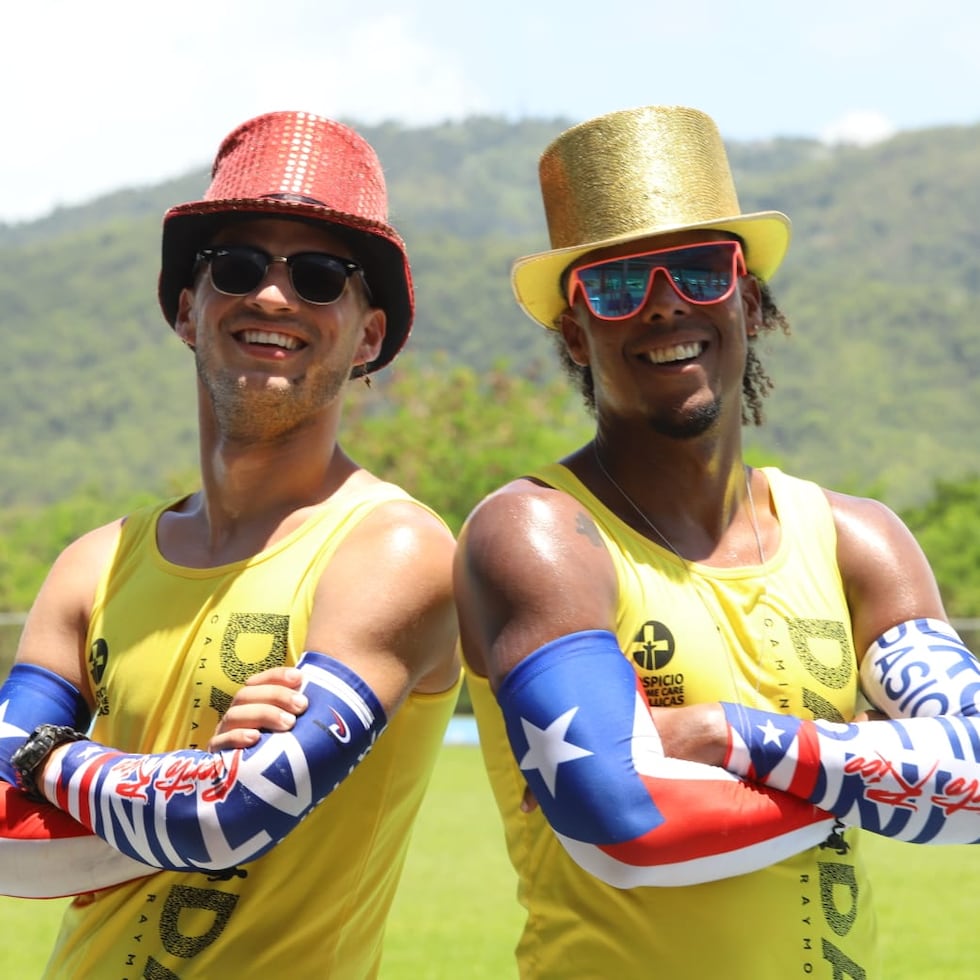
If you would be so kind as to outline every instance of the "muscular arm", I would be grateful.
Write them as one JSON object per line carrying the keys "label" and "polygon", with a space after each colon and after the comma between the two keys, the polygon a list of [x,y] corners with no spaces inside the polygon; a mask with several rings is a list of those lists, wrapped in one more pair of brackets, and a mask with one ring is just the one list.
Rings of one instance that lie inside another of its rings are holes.
{"label": "muscular arm", "polygon": [[612,563],[592,521],[576,502],[556,491],[520,481],[485,501],[473,514],[460,539],[454,576],[464,653],[473,670],[488,677],[498,697],[515,757],[559,841],[579,865],[616,887],[680,885],[726,877],[763,867],[824,840],[833,820],[813,806],[733,778],[721,768],[666,758],[635,674],[619,649],[614,636],[617,587]]}
{"label": "muscular arm", "polygon": [[85,729],[93,710],[84,692],[84,644],[97,580],[114,547],[120,526],[117,522],[92,532],[70,545],[54,563],[31,609],[20,640],[14,669],[0,692],[0,894],[16,897],[50,898],[90,891],[149,874],[155,870],[113,849],[69,816],[50,804],[34,802],[14,787],[10,756],[34,727],[45,722]]}
{"label": "muscular arm", "polygon": [[93,743],[75,743],[55,751],[45,768],[44,795],[123,852],[155,866],[178,869],[219,869],[257,858],[285,834],[354,769],[412,689],[435,691],[450,688],[459,674],[454,652],[456,631],[451,591],[452,538],[442,525],[415,504],[397,502],[378,509],[349,536],[333,558],[319,586],[309,625],[308,652],[299,667],[309,707],[290,733],[265,733],[248,749],[209,753],[184,750],[152,755],[127,755]]}

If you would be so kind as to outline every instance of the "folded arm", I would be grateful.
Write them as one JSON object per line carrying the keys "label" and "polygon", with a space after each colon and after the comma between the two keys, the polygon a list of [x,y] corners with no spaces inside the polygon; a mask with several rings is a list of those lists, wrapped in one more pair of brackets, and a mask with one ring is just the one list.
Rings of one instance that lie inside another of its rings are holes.
{"label": "folded arm", "polygon": [[84,826],[49,803],[38,803],[16,788],[16,775],[9,759],[35,726],[45,723],[83,729],[89,724],[90,710],[78,689],[57,674],[36,665],[16,663],[0,690],[0,895],[22,898],[54,898],[95,890],[150,874],[156,870],[117,851],[89,832]]}
{"label": "folded arm", "polygon": [[686,885],[745,873],[764,867],[825,841],[834,822],[824,811],[784,794],[754,787],[716,767],[665,757],[640,683],[610,632],[585,631],[554,640],[518,664],[504,680],[497,694],[516,759],[560,843],[580,866],[615,887]]}
{"label": "folded arm", "polygon": [[[299,666],[303,695],[310,705],[290,732],[260,733],[248,748],[211,752],[184,750],[145,755],[125,753],[87,741],[59,747],[48,758],[40,784],[46,797],[130,858],[158,867],[177,869],[223,869],[258,857],[300,821],[357,766],[410,691],[444,691],[454,684],[460,670],[454,654],[456,633],[451,584],[452,537],[442,524],[412,502],[396,502],[378,508],[355,529],[338,549],[318,586],[306,641],[317,651],[305,654]],[[90,608],[91,594],[83,592],[72,614],[63,591],[46,585],[48,614],[37,621],[64,623],[66,673],[72,672],[70,646],[77,660],[84,643],[86,617],[76,610]],[[47,633],[47,642],[31,642],[26,657],[50,660],[49,649],[59,637]]]}
{"label": "folded arm", "polygon": [[726,769],[770,787],[782,790],[834,813],[845,823],[911,843],[964,844],[980,842],[980,666],[948,623],[926,619],[904,623],[884,634],[870,648],[861,665],[862,686],[873,705],[893,720],[846,725],[799,719],[746,709],[737,705],[723,705],[727,731]]}
{"label": "folded arm", "polygon": [[298,665],[309,706],[289,733],[263,734],[251,748],[211,753],[190,749],[150,755],[121,753],[93,742],[76,742],[57,749],[45,768],[42,789],[45,796],[118,850],[147,864],[175,870],[222,870],[259,858],[310,813],[365,757],[386,725],[386,713],[375,695],[363,680],[333,657],[308,651]]}

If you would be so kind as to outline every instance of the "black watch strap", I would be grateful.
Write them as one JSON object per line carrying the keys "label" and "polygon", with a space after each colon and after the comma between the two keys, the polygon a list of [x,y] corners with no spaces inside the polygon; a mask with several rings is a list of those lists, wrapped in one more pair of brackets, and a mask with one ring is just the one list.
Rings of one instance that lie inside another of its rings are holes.
{"label": "black watch strap", "polygon": [[37,776],[46,759],[56,747],[71,742],[86,740],[88,736],[70,727],[47,724],[43,724],[35,728],[24,743],[11,755],[11,763],[16,772],[19,788],[30,798],[39,802],[47,802],[46,798],[41,792],[37,784]]}

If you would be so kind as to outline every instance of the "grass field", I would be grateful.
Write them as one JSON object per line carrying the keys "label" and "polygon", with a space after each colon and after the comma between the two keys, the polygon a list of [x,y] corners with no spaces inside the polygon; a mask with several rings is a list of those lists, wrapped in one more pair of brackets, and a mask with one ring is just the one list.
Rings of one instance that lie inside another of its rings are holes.
{"label": "grass field", "polygon": [[[446,746],[423,809],[401,887],[389,925],[382,980],[515,980],[512,952],[521,921],[494,807],[476,747]],[[980,887],[980,847],[928,848],[870,838],[868,850],[880,913],[886,980],[976,980],[980,975],[980,935],[975,918]],[[5,980],[32,980],[40,974],[64,902],[26,902],[0,898],[0,976]]]}

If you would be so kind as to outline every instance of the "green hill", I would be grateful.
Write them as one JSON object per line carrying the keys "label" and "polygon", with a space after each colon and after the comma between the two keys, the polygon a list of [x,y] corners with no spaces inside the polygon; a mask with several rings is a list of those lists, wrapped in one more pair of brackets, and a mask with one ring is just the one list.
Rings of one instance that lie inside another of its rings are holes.
{"label": "green hill", "polygon": [[[980,211],[980,127],[908,132],[870,148],[829,148],[813,141],[787,140],[729,145],[744,211],[778,207],[794,219],[794,244],[773,285],[775,296],[793,324],[793,336],[770,341],[764,359],[776,382],[764,428],[749,435],[750,447],[789,468],[838,489],[872,491],[896,507],[926,499],[936,478],[957,479],[980,471],[980,449],[974,436],[980,387],[980,337],[973,319],[980,293],[980,252],[975,217]],[[198,197],[208,181],[202,170],[160,186],[120,191],[83,207],[60,209],[38,222],[0,228],[0,337],[7,354],[6,383],[0,387],[0,508],[36,507],[84,492],[115,498],[143,487],[161,487],[197,462],[190,358],[164,323],[155,300],[160,217],[168,205]],[[430,128],[360,127],[386,163],[393,220],[408,242],[417,284],[418,317],[405,365],[426,363],[442,350],[445,364],[463,364],[479,373],[505,362],[515,374],[556,378],[549,336],[518,311],[510,294],[509,269],[513,257],[547,247],[535,173],[537,156],[567,121],[475,119]],[[400,362],[384,374],[397,379]]]}

